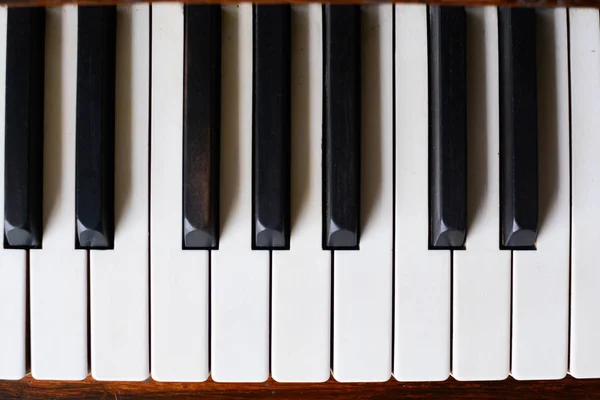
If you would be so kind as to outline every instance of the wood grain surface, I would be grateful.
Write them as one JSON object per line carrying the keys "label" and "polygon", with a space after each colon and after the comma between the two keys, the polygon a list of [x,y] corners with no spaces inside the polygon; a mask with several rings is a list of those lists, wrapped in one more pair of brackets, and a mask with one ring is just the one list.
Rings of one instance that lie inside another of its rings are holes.
{"label": "wood grain surface", "polygon": [[290,384],[278,383],[271,380],[263,383],[245,384],[223,384],[210,381],[199,383],[161,383],[149,380],[144,382],[131,383],[117,382],[99,382],[89,378],[81,382],[37,381],[29,376],[19,381],[0,381],[0,399],[62,399],[101,399],[112,400],[135,399],[171,399],[180,400],[203,399],[321,399],[336,398],[341,400],[394,399],[438,399],[446,397],[453,399],[512,399],[516,398],[549,399],[600,399],[600,379],[588,380],[580,380],[569,377],[561,380],[549,381],[517,381],[511,378],[503,381],[487,382],[458,382],[451,378],[444,382],[402,383],[393,380],[383,383],[338,383],[333,380],[317,384]]}
{"label": "wood grain surface", "polygon": [[[491,5],[500,6],[521,7],[525,6],[542,7],[585,7],[600,8],[600,0],[327,0],[327,3],[336,4],[357,4],[402,3],[433,4],[444,5],[479,6]],[[56,6],[72,4],[77,5],[109,5],[132,4],[139,2],[147,2],[151,3],[164,2],[175,2],[191,4],[208,3],[219,3],[217,4],[251,2],[257,4],[278,3],[298,4],[315,3],[322,3],[326,0],[157,0],[41,0],[0,0],[0,5],[7,5],[12,7],[19,6]]]}

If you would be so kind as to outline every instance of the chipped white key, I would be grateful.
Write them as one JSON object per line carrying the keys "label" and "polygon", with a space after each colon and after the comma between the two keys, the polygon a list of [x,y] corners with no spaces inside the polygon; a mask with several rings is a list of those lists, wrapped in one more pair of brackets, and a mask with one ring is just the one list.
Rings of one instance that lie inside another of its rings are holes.
{"label": "chipped white key", "polygon": [[[26,250],[5,249],[0,245],[0,379],[21,379],[26,373],[26,300],[27,294],[26,273]],[[0,132],[4,132],[5,117],[6,52],[7,38],[7,7],[0,7]],[[0,188],[4,188],[4,133],[0,138]],[[0,216],[4,211],[4,197],[0,194]]]}
{"label": "chipped white key", "polygon": [[321,382],[330,378],[330,319],[331,251],[323,251],[321,243],[322,216],[321,211],[322,201],[321,162],[322,110],[322,5],[310,5],[292,6],[291,20],[292,50],[292,101],[292,130],[291,207],[293,226],[290,251],[272,251],[272,280],[271,375],[276,381],[299,382]]}
{"label": "chipped white key", "polygon": [[221,206],[220,210],[221,230],[218,250],[212,252],[211,259],[211,378],[218,382],[241,381],[245,382],[264,381],[269,377],[269,252],[251,250],[252,162],[252,8],[251,4],[228,5],[222,8],[222,95],[221,146]]}
{"label": "chipped white key", "polygon": [[90,250],[91,375],[97,380],[126,381],[144,381],[149,375],[149,346],[148,231],[148,170],[149,134],[148,129],[149,103],[149,5],[117,7],[115,165],[115,228],[114,250]]}
{"label": "chipped white key", "polygon": [[597,222],[600,218],[600,181],[597,176],[600,169],[600,135],[600,73],[600,30],[599,13],[597,9],[569,9],[570,42],[571,115],[572,189],[571,310],[570,350],[569,373],[576,378],[600,378],[600,314],[597,309],[600,302],[600,272],[597,249],[600,238],[600,232],[597,228]]}
{"label": "chipped white key", "polygon": [[566,375],[568,359],[569,300],[570,182],[569,98],[567,24],[566,9],[536,10],[537,35],[539,154],[540,229],[536,244],[536,251],[513,251],[512,318],[512,350],[511,375],[517,379],[560,379]]}
{"label": "chipped white key", "polygon": [[393,368],[395,378],[400,381],[423,381],[446,380],[450,371],[450,252],[443,250],[430,251],[428,247],[429,227],[428,200],[428,98],[427,11],[426,5],[396,5],[396,94],[396,176],[395,289],[395,324]]}
{"label": "chipped white key", "polygon": [[333,376],[337,381],[351,382],[387,381],[391,375],[392,329],[393,221],[393,5],[363,6],[361,11],[362,77],[361,194],[361,226],[360,251],[333,251]]}
{"label": "chipped white key", "polygon": [[47,8],[46,19],[46,53],[45,110],[43,198],[44,229],[42,249],[30,251],[30,318],[31,340],[31,372],[34,379],[81,380],[88,375],[88,280],[87,251],[75,249],[75,154],[77,42],[77,6]]}
{"label": "chipped white key", "polygon": [[504,380],[509,374],[510,354],[511,254],[509,250],[499,250],[499,111],[497,9],[493,7],[467,8],[467,112],[469,116],[467,128],[468,164],[467,186],[468,190],[468,230],[465,251],[454,251],[453,262],[453,314],[452,375],[458,380]]}
{"label": "chipped white key", "polygon": [[183,4],[152,4],[151,149],[151,256],[151,362],[153,379],[160,381],[205,381],[209,375],[208,319],[208,302],[209,252],[200,250],[182,250],[182,184],[183,122],[184,22]]}

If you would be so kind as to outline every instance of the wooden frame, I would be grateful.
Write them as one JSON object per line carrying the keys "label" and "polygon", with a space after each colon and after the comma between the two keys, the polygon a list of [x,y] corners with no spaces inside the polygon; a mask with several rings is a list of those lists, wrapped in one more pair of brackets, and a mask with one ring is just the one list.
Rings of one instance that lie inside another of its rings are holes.
{"label": "wooden frame", "polygon": [[0,381],[0,396],[3,400],[14,399],[26,399],[30,400],[45,399],[104,399],[108,400],[157,398],[182,400],[201,399],[244,399],[248,398],[267,399],[312,399],[337,398],[345,400],[362,399],[438,399],[446,397],[454,399],[483,399],[548,398],[557,399],[600,398],[600,379],[587,380],[568,377],[561,380],[539,381],[519,381],[509,378],[503,381],[483,382],[459,382],[451,378],[442,382],[420,382],[408,383],[398,382],[393,379],[383,383],[339,383],[331,379],[324,383],[277,383],[272,380],[262,383],[225,383],[216,383],[211,380],[201,383],[162,383],[149,380],[142,382],[98,382],[89,377],[83,381],[66,382],[62,381],[37,381],[28,376],[20,381]]}

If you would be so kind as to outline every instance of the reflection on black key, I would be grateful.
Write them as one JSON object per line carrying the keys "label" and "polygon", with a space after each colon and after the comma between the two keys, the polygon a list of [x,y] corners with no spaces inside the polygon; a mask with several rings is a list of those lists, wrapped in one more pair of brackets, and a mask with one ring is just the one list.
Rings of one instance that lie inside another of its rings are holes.
{"label": "reflection on black key", "polygon": [[253,248],[272,249],[289,249],[290,237],[290,53],[290,5],[254,5],[253,10],[253,42],[254,46],[253,55]]}
{"label": "reflection on black key", "polygon": [[323,249],[357,249],[359,244],[360,210],[360,153],[361,107],[361,38],[360,5],[323,5],[324,44],[324,73],[323,158]]}
{"label": "reflection on black key", "polygon": [[32,8],[8,8],[6,67],[5,149],[5,195],[4,212],[5,243],[8,247],[39,248],[42,242],[42,184],[44,105],[45,13],[44,7]]}
{"label": "reflection on black key", "polygon": [[221,5],[185,5],[185,52],[183,150],[183,247],[190,249],[217,249],[219,232],[219,169],[221,86]]}
{"label": "reflection on black key", "polygon": [[534,248],[538,230],[538,170],[536,56],[536,34],[535,11],[531,8],[500,8],[499,13],[500,131],[501,207],[501,221],[502,245],[507,248],[518,249]]}
{"label": "reflection on black key", "polygon": [[115,108],[115,80],[116,8],[112,6],[80,6],[78,12],[77,104],[76,121],[77,136],[76,141],[76,207],[78,246],[82,248],[112,248],[114,233],[114,142]]}
{"label": "reflection on black key", "polygon": [[428,28],[429,54],[429,118],[430,144],[429,148],[430,212],[430,247],[435,248],[463,248],[466,232],[466,52],[466,26],[465,11],[463,7],[429,6]]}

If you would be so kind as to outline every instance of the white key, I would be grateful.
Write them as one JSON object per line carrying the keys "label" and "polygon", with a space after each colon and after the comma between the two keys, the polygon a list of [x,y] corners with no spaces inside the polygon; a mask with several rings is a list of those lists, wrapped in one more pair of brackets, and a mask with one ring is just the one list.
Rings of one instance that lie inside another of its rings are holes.
{"label": "white key", "polygon": [[47,8],[46,23],[45,130],[44,135],[44,200],[43,211],[44,223],[43,249],[30,251],[31,375],[36,379],[81,380],[88,375],[88,282],[87,251],[75,249],[75,172],[76,108],[77,34],[77,6]]}
{"label": "white key", "polygon": [[600,32],[599,13],[597,9],[569,9],[570,48],[572,167],[572,219],[571,304],[570,358],[569,373],[576,378],[600,378],[600,314],[597,309],[600,302],[600,272],[597,249],[600,241],[600,232],[597,228],[597,222],[600,218],[600,182],[597,175],[600,170],[600,135],[600,74]]}
{"label": "white key", "polygon": [[388,381],[391,375],[393,282],[392,238],[393,234],[393,15],[393,5],[362,6],[362,128],[361,151],[362,155],[361,224],[360,251],[333,251],[334,284],[333,293],[333,375],[337,381],[348,382]]}
{"label": "white key", "polygon": [[493,7],[467,9],[467,112],[469,116],[467,128],[468,158],[468,230],[465,251],[454,251],[453,270],[453,333],[452,374],[458,380],[489,380],[504,379],[509,375],[510,354],[511,253],[507,250],[499,250],[499,110],[497,9]]}
{"label": "white key", "polygon": [[222,10],[222,85],[221,156],[221,232],[218,250],[212,252],[211,267],[211,375],[216,382],[240,381],[249,382],[266,380],[269,375],[269,252],[251,250],[252,160],[252,6],[252,4],[226,5]]}
{"label": "white key", "polygon": [[570,164],[568,54],[566,9],[537,10],[537,35],[539,154],[539,169],[540,228],[535,251],[514,251],[513,255],[512,376],[518,379],[558,379],[566,376],[568,352],[570,199]]}
{"label": "white key", "polygon": [[91,373],[95,379],[117,381],[144,381],[149,375],[149,309],[148,268],[148,162],[149,40],[149,5],[144,5],[117,7],[115,166],[115,229],[114,250],[91,250],[90,256]]}
{"label": "white key", "polygon": [[292,6],[291,22],[292,48],[292,133],[292,157],[291,204],[293,227],[290,251],[272,251],[272,283],[271,374],[276,381],[309,382],[321,382],[330,378],[330,320],[331,252],[322,250],[321,242],[322,192],[321,171],[322,97],[322,5],[312,5]]}
{"label": "white key", "polygon": [[[26,287],[26,251],[5,249],[0,245],[0,379],[20,379],[26,375],[26,299],[27,294]],[[0,94],[0,132],[4,133],[5,119],[5,104],[6,62],[7,27],[7,7],[0,7]],[[4,134],[0,134],[0,188],[4,188]],[[3,221],[4,203],[4,197],[0,194],[0,215]]]}
{"label": "white key", "polygon": [[182,205],[183,99],[184,21],[183,4],[152,4],[151,166],[151,350],[152,378],[159,381],[205,381],[209,373],[208,323],[209,307],[208,299],[209,252],[200,250],[182,250]]}
{"label": "white key", "polygon": [[394,378],[401,381],[430,381],[447,379],[450,372],[450,252],[442,250],[428,251],[429,224],[428,201],[428,98],[427,11],[426,5],[396,5],[396,179],[395,188],[396,192],[395,295]]}

